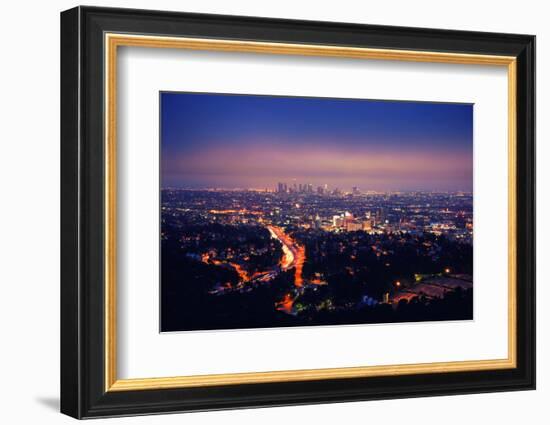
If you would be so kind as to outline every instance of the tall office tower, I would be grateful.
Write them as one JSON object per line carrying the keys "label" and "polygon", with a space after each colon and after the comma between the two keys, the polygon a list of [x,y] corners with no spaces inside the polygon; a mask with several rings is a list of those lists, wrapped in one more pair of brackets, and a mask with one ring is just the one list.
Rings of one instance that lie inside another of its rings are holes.
{"label": "tall office tower", "polygon": [[386,219],[386,212],[384,207],[380,207],[377,212],[377,218],[378,222],[382,222],[383,223]]}
{"label": "tall office tower", "polygon": [[316,229],[320,229],[322,224],[322,222],[320,216],[317,214],[315,217],[315,222],[314,220],[315,228]]}

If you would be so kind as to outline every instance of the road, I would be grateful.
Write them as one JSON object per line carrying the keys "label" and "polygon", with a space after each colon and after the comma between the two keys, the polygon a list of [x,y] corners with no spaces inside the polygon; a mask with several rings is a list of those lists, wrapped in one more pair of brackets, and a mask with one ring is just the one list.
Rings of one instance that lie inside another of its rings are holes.
{"label": "road", "polygon": [[287,234],[285,233],[283,229],[277,226],[268,225],[267,228],[272,236],[273,237],[281,242],[283,251],[283,256],[280,262],[281,269],[285,271],[295,267],[295,279],[294,283],[296,287],[303,287],[303,282],[302,271],[306,256],[305,255],[305,248],[299,244]]}
{"label": "road", "polygon": [[[280,227],[271,225],[266,226],[272,237],[280,241],[282,245],[283,255],[279,263],[281,270],[286,271],[294,268],[294,285],[297,289],[303,287],[303,277],[302,275],[303,267],[306,257],[305,248],[298,243]],[[263,272],[257,272],[252,275],[248,274],[245,269],[236,263],[225,263],[236,271],[239,276],[239,283],[235,288],[219,287],[211,293],[222,293],[228,290],[246,290],[246,286],[251,282],[268,282],[276,276],[278,271],[274,269]],[[285,295],[283,299],[276,304],[276,308],[288,314],[295,314],[293,306],[299,292],[295,290]],[[221,261],[203,258],[203,262],[222,265]]]}

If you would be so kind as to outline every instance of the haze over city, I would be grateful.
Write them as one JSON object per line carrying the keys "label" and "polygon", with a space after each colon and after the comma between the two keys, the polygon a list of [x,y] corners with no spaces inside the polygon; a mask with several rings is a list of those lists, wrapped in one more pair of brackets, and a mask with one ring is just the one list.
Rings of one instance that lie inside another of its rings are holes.
{"label": "haze over city", "polygon": [[452,104],[339,99],[184,93],[161,93],[161,170],[163,187],[198,188],[237,188],[274,189],[279,181],[306,182],[314,187],[328,185],[333,188],[387,191],[408,190],[472,191],[473,148],[472,137],[473,107],[468,104]]}

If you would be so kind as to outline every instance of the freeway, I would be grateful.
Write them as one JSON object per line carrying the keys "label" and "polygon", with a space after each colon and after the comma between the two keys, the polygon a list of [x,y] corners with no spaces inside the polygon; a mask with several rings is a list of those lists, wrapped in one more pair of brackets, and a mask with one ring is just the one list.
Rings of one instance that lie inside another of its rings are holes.
{"label": "freeway", "polygon": [[305,248],[297,243],[292,237],[285,233],[281,227],[270,225],[268,225],[267,228],[274,239],[275,238],[281,242],[283,251],[283,256],[280,262],[281,269],[285,271],[295,267],[295,278],[294,283],[297,288],[303,286],[303,279],[302,275],[303,265],[305,261]]}

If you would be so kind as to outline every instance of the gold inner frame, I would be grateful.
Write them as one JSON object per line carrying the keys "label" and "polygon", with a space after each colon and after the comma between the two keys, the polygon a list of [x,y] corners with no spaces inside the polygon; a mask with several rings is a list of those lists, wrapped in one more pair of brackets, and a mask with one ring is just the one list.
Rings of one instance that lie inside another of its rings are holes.
{"label": "gold inner frame", "polygon": [[[516,368],[516,307],[516,261],[517,245],[516,236],[516,82],[516,57],[488,55],[332,46],[191,38],[169,37],[105,33],[105,57],[105,236],[105,391],[119,391],[280,382],[415,374],[420,373],[438,373]],[[508,77],[508,356],[504,359],[464,361],[353,367],[203,375],[122,379],[117,379],[116,269],[116,210],[116,162],[117,50],[119,46],[241,52],[272,54],[336,57],[348,58],[500,66],[507,67]]]}

